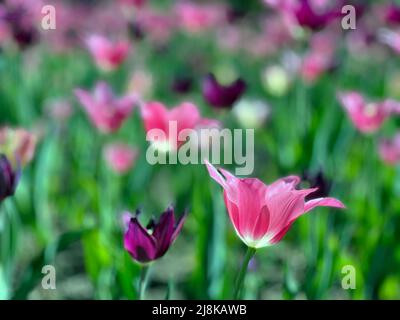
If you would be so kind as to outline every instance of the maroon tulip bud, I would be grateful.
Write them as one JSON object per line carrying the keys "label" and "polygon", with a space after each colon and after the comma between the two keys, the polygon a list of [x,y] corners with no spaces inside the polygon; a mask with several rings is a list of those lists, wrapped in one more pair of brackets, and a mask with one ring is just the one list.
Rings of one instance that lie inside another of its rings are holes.
{"label": "maroon tulip bud", "polygon": [[243,79],[238,79],[234,82],[229,85],[225,86],[220,84],[217,80],[213,74],[208,74],[203,81],[202,88],[203,97],[212,107],[217,108],[231,108],[234,103],[240,98],[246,89],[246,84]]}
{"label": "maroon tulip bud", "polygon": [[0,154],[0,203],[6,198],[10,196],[14,195],[19,180],[20,174],[19,165],[17,170],[14,170],[11,164],[5,155]]}
{"label": "maroon tulip bud", "polygon": [[147,263],[155,260],[161,257],[165,254],[176,238],[182,228],[186,215],[185,213],[177,222],[175,222],[174,211],[173,207],[169,207],[161,216],[158,222],[152,220],[145,229],[138,220],[137,214],[130,219],[128,230],[126,232],[124,238],[124,247],[135,260],[141,263]]}

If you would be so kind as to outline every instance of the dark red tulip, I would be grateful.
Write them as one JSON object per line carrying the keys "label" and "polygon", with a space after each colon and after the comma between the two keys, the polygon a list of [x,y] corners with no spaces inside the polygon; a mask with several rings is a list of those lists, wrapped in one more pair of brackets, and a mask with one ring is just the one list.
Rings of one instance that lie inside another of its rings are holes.
{"label": "dark red tulip", "polygon": [[202,86],[202,91],[204,99],[214,108],[230,108],[242,95],[246,89],[246,85],[245,81],[239,78],[234,82],[229,85],[225,86],[220,84],[217,80],[213,74],[208,74],[203,81]]}
{"label": "dark red tulip", "polygon": [[20,169],[14,170],[10,162],[4,154],[0,154],[0,203],[6,198],[10,196],[14,195],[20,176]]}
{"label": "dark red tulip", "polygon": [[152,219],[145,229],[138,220],[137,214],[130,219],[129,225],[124,237],[124,247],[135,260],[141,263],[147,263],[156,260],[164,255],[172,244],[181,230],[185,220],[186,214],[185,214],[175,223],[174,211],[173,207],[169,207],[161,216],[158,222],[157,222]]}

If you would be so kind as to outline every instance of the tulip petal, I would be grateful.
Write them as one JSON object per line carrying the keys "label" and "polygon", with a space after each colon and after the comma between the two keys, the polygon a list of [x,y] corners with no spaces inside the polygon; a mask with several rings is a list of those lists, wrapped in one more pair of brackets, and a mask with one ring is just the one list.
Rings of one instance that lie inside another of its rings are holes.
{"label": "tulip petal", "polygon": [[175,240],[182,228],[187,216],[187,212],[185,212],[178,220],[174,229],[171,239],[171,243]]}
{"label": "tulip petal", "polygon": [[340,201],[334,198],[326,197],[328,198],[319,198],[311,200],[306,202],[304,206],[304,213],[306,213],[318,206],[324,206],[340,208],[345,208],[344,204]]}
{"label": "tulip petal", "polygon": [[125,248],[131,255],[134,259],[140,262],[146,262],[150,261],[154,259],[156,255],[156,242],[154,238],[142,227],[136,217],[131,219],[128,230],[125,234],[124,240],[124,244]]}
{"label": "tulip petal", "polygon": [[296,186],[300,183],[301,179],[297,176],[287,176],[276,181],[268,186],[267,192],[266,196],[269,198],[277,194],[294,190]]}
{"label": "tulip petal", "polygon": [[155,239],[157,243],[157,249],[156,258],[160,257],[165,254],[169,247],[171,243],[172,236],[174,231],[174,211],[170,206],[161,216],[153,231],[152,235]]}
{"label": "tulip petal", "polygon": [[167,136],[168,130],[168,113],[166,107],[162,104],[158,102],[148,102],[142,106],[141,110],[142,116],[144,123],[146,132],[147,132],[153,129],[159,129],[163,131]]}

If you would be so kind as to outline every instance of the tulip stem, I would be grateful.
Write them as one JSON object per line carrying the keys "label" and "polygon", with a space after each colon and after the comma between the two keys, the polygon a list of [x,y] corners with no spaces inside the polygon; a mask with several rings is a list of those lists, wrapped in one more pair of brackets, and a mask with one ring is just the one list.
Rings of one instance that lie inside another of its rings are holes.
{"label": "tulip stem", "polygon": [[147,286],[148,277],[150,266],[148,265],[145,265],[141,266],[141,267],[139,283],[138,298],[139,300],[143,300],[144,298],[145,291]]}
{"label": "tulip stem", "polygon": [[234,299],[237,300],[240,298],[240,293],[243,286],[244,281],[246,273],[247,273],[248,266],[250,261],[255,254],[256,253],[256,249],[254,248],[248,247],[246,254],[243,260],[242,265],[238,274],[236,281],[234,293]]}

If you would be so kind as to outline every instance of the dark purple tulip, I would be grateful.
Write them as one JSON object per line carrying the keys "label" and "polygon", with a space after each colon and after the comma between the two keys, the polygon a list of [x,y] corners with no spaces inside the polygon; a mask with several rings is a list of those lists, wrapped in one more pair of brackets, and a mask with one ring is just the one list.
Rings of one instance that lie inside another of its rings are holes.
{"label": "dark purple tulip", "polygon": [[385,15],[385,19],[387,23],[395,24],[399,24],[400,22],[400,7],[395,5],[396,4],[390,4],[386,9]]}
{"label": "dark purple tulip", "polygon": [[208,74],[203,81],[202,86],[202,91],[204,99],[213,107],[218,108],[229,108],[239,99],[246,89],[246,84],[243,79],[239,79],[227,86],[219,84],[217,80],[213,74]]}
{"label": "dark purple tulip", "polygon": [[177,77],[174,79],[171,87],[174,92],[184,94],[190,92],[190,91],[192,88],[193,83],[193,79],[189,77],[185,76],[179,76],[181,77]]}
{"label": "dark purple tulip", "polygon": [[5,155],[0,154],[0,203],[6,198],[10,196],[14,195],[19,180],[20,174],[20,169],[14,170],[11,164]]}
{"label": "dark purple tulip", "polygon": [[38,41],[39,37],[39,33],[35,26],[34,21],[30,13],[24,6],[20,5],[18,6],[7,8],[3,18],[8,24],[11,30],[14,41],[23,49],[34,44]]}
{"label": "dark purple tulip", "polygon": [[138,220],[137,214],[130,219],[128,230],[126,232],[124,238],[124,247],[135,260],[141,263],[146,263],[157,259],[161,257],[165,254],[176,238],[182,228],[186,215],[185,213],[175,224],[174,210],[173,207],[169,207],[161,216],[158,222],[154,222],[153,218],[145,229]]}
{"label": "dark purple tulip", "polygon": [[341,1],[338,1],[337,5],[323,12],[316,12],[310,4],[308,0],[300,0],[300,5],[296,8],[294,13],[296,17],[299,24],[304,27],[307,27],[313,30],[317,30],[323,28],[333,20],[341,16]]}
{"label": "dark purple tulip", "polygon": [[318,188],[317,190],[307,195],[306,200],[310,200],[318,198],[320,198],[328,196],[332,185],[331,181],[326,177],[321,169],[316,173],[305,172],[302,177],[309,182],[310,186],[310,188]]}

